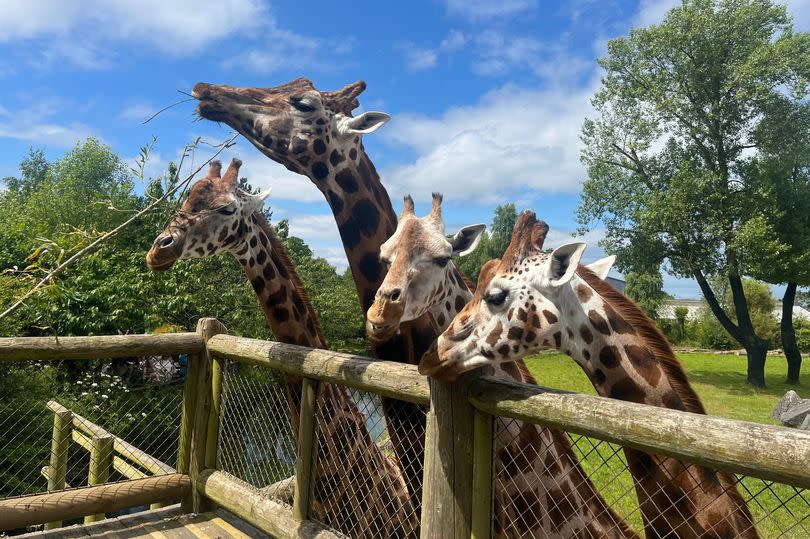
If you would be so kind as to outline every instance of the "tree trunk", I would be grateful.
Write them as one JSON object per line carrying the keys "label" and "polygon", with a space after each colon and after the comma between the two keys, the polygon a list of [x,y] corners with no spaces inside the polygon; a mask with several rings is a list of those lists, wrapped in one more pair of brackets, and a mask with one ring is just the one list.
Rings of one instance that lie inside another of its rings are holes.
{"label": "tree trunk", "polygon": [[767,341],[758,337],[752,333],[752,339],[747,339],[748,344],[745,348],[747,353],[748,362],[747,377],[747,383],[755,387],[765,388],[764,368],[768,349]]}
{"label": "tree trunk", "polygon": [[747,382],[754,387],[765,388],[764,369],[769,342],[756,335],[751,318],[740,275],[730,274],[728,278],[737,319],[737,329],[740,335],[737,340],[742,344],[746,351],[748,359]]}
{"label": "tree trunk", "polygon": [[788,283],[783,299],[782,312],[780,326],[780,335],[783,349],[787,363],[787,376],[786,383],[791,384],[799,384],[800,371],[802,358],[796,340],[795,331],[793,325],[793,310],[797,285],[796,283]]}

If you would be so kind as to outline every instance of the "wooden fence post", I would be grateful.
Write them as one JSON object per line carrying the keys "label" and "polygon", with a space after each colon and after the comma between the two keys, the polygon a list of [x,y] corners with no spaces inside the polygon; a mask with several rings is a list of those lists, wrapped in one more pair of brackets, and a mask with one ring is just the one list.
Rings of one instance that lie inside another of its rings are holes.
{"label": "wooden fence post", "polygon": [[[110,435],[94,436],[91,440],[90,462],[89,467],[88,486],[100,485],[108,482],[113,458],[113,444],[114,438]],[[87,524],[105,519],[105,513],[85,516],[84,523]]]}
{"label": "wooden fence post", "polygon": [[471,536],[472,526],[473,457],[474,409],[468,399],[468,385],[481,375],[481,369],[461,375],[456,383],[446,384],[430,378],[430,409],[427,416],[427,422],[421,524],[421,538],[444,538],[467,539]]}
{"label": "wooden fence post", "polygon": [[473,471],[472,524],[471,535],[473,539],[491,539],[492,535],[493,500],[492,492],[493,480],[494,416],[476,409],[474,413],[474,438]]}
{"label": "wooden fence post", "polygon": [[[206,501],[196,486],[198,478],[206,466],[206,452],[208,440],[208,433],[209,417],[211,412],[213,371],[211,356],[206,349],[196,359],[194,367],[196,373],[192,373],[191,366],[187,376],[193,376],[194,380],[192,389],[197,393],[188,409],[188,418],[192,422],[188,450],[188,473],[191,479],[192,487],[190,497],[183,501],[182,506],[185,511],[204,512],[211,508],[211,503]],[[220,333],[227,333],[227,328],[214,318],[203,318],[198,321],[196,330],[206,343],[213,336]]]}
{"label": "wooden fence post", "polygon": [[293,516],[295,520],[301,521],[309,519],[311,494],[314,486],[314,478],[313,469],[316,465],[318,445],[316,409],[319,381],[304,377],[302,384],[301,404],[299,418],[299,439],[296,463],[295,488],[293,506]]}
{"label": "wooden fence post", "polygon": [[205,462],[205,467],[213,469],[216,465],[220,416],[220,407],[224,360],[218,357],[211,357],[211,403],[208,421],[206,441]]}
{"label": "wooden fence post", "polygon": [[[54,419],[50,460],[49,464],[48,487],[48,491],[52,491],[64,489],[66,484],[66,478],[68,451],[72,425],[72,412],[63,408],[63,410],[54,411]],[[45,524],[45,530],[55,529],[62,526],[62,521],[56,521]]]}

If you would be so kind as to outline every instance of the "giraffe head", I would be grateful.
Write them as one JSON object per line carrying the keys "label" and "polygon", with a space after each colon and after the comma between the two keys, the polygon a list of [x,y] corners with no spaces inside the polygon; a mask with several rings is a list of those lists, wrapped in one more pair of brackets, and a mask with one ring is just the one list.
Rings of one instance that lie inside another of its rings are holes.
{"label": "giraffe head", "polygon": [[155,240],[146,257],[148,268],[158,271],[168,269],[177,259],[199,258],[211,255],[224,250],[235,251],[244,243],[247,226],[252,214],[261,208],[269,190],[253,195],[238,189],[238,171],[242,161],[233,158],[224,176],[220,176],[222,166],[219,161],[213,161],[210,165],[207,175],[193,185],[178,214]]}
{"label": "giraffe head", "polygon": [[561,337],[561,320],[566,309],[576,301],[573,290],[568,285],[575,273],[585,247],[583,242],[568,243],[546,254],[542,249],[548,230],[546,223],[538,220],[533,212],[523,211],[517,220],[510,244],[501,260],[491,260],[482,267],[475,296],[462,310],[438,340],[437,353],[426,355],[419,366],[420,372],[438,379],[453,380],[462,372],[492,363],[513,361],[540,350],[559,346]]}
{"label": "giraffe head", "polygon": [[194,86],[191,94],[199,100],[198,111],[203,118],[225,123],[240,133],[266,155],[291,170],[308,176],[317,182],[326,178],[329,173],[328,162],[333,168],[346,159],[356,159],[362,135],[375,131],[391,118],[383,112],[366,112],[356,117],[351,117],[351,112],[359,105],[357,97],[367,87],[363,81],[358,81],[336,91],[318,91],[309,79],[299,78],[283,85],[270,88],[236,88],[231,86],[199,83]]}
{"label": "giraffe head", "polygon": [[452,258],[473,252],[480,240],[486,225],[478,224],[461,228],[450,240],[446,236],[441,210],[442,194],[433,193],[432,209],[428,215],[422,218],[415,217],[413,199],[409,196],[405,196],[403,209],[395,233],[380,247],[380,260],[388,266],[388,271],[367,314],[367,331],[372,339],[385,339],[396,331],[401,323],[420,317],[439,301],[456,302],[455,296],[448,296],[457,280]]}

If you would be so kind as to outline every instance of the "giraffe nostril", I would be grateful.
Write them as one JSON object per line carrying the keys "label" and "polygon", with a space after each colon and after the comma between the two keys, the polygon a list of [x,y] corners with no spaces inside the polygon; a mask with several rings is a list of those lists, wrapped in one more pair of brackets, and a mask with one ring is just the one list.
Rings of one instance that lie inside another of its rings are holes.
{"label": "giraffe nostril", "polygon": [[163,238],[159,241],[158,245],[160,248],[164,248],[170,246],[174,241],[173,237],[170,235]]}

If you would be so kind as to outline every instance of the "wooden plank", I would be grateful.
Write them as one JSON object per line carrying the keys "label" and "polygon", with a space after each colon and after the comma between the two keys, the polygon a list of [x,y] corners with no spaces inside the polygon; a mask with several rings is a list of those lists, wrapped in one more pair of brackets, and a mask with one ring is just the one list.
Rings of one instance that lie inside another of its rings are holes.
{"label": "wooden plank", "polygon": [[168,334],[142,335],[84,336],[80,337],[36,337],[0,338],[0,362],[33,360],[44,361],[76,360],[153,355],[174,355],[184,353],[190,354],[201,351],[205,344],[197,333],[170,333]]}
{"label": "wooden plank", "polygon": [[[136,447],[76,413],[72,413],[72,420],[73,427],[91,437],[95,436],[100,437],[104,437],[109,436],[113,437],[113,448],[115,452],[154,474],[175,473],[176,471],[173,467],[146,453]],[[55,412],[68,409],[55,401],[49,401],[46,406]],[[81,444],[81,438],[73,437],[74,441]]]}
{"label": "wooden plank", "polygon": [[427,424],[420,538],[441,538],[468,539],[472,534],[473,450],[474,409],[467,397],[469,384],[482,373],[479,369],[461,375],[456,383],[448,384],[430,378],[430,409],[427,416]]}
{"label": "wooden plank", "polygon": [[262,496],[257,489],[224,472],[213,470],[205,470],[200,475],[196,486],[203,494],[225,509],[271,536],[285,538],[338,539],[338,535],[312,521],[296,521],[290,508]]}
{"label": "wooden plank", "polygon": [[[210,417],[212,398],[212,385],[213,369],[211,357],[207,349],[202,352],[202,359],[197,374],[197,383],[198,393],[193,426],[191,435],[189,469],[189,473],[193,485],[197,485],[199,475],[205,468],[208,437],[207,433]],[[198,319],[197,332],[205,344],[217,333],[226,332],[227,328],[215,319],[209,318]],[[212,509],[211,505],[201,494],[198,488],[192,488],[190,499],[184,501],[184,507],[190,507],[194,512],[199,513]]]}
{"label": "wooden plank", "polygon": [[[109,435],[105,436],[94,436],[91,440],[90,458],[88,480],[88,486],[92,486],[104,484],[108,482],[112,466],[113,446],[113,437]],[[106,512],[99,512],[95,514],[85,516],[84,520],[85,524],[103,520]]]}
{"label": "wooden plank", "polygon": [[483,377],[470,386],[470,400],[475,407],[490,414],[518,419],[557,429],[585,435],[652,453],[668,456],[708,467],[789,484],[810,489],[810,432],[787,428],[726,419],[598,397],[560,392],[551,389]]}
{"label": "wooden plank", "polygon": [[491,539],[492,535],[493,495],[493,483],[494,417],[476,409],[474,415],[474,432],[472,518],[471,535],[472,539]]}
{"label": "wooden plank", "polygon": [[[72,427],[72,413],[67,410],[60,410],[54,413],[54,421],[53,425],[50,464],[47,468],[48,491],[62,490],[66,487],[66,478],[68,449]],[[47,530],[58,528],[62,526],[62,521],[59,521],[46,523],[44,528]]]}
{"label": "wooden plank", "polygon": [[429,389],[427,379],[423,376],[418,374],[416,366],[387,361],[369,360],[360,356],[310,348],[290,344],[258,340],[218,334],[207,343],[209,352],[221,357],[249,364],[264,366],[320,380],[373,392],[388,397],[424,405],[429,404]]}
{"label": "wooden plank", "polygon": [[205,468],[215,468],[217,456],[220,415],[220,409],[224,359],[212,356],[211,361],[211,402],[208,420],[205,455]]}
{"label": "wooden plank", "polygon": [[0,500],[0,531],[53,521],[78,518],[91,514],[99,514],[160,501],[180,500],[192,487],[188,476],[180,474],[169,474],[144,479],[113,483],[31,496]]}
{"label": "wooden plank", "polygon": [[310,502],[314,478],[312,472],[316,464],[318,442],[317,437],[316,405],[318,389],[318,381],[308,378],[304,378],[302,384],[302,391],[299,421],[299,441],[296,462],[295,487],[293,505],[293,517],[299,521],[308,520],[310,512]]}

